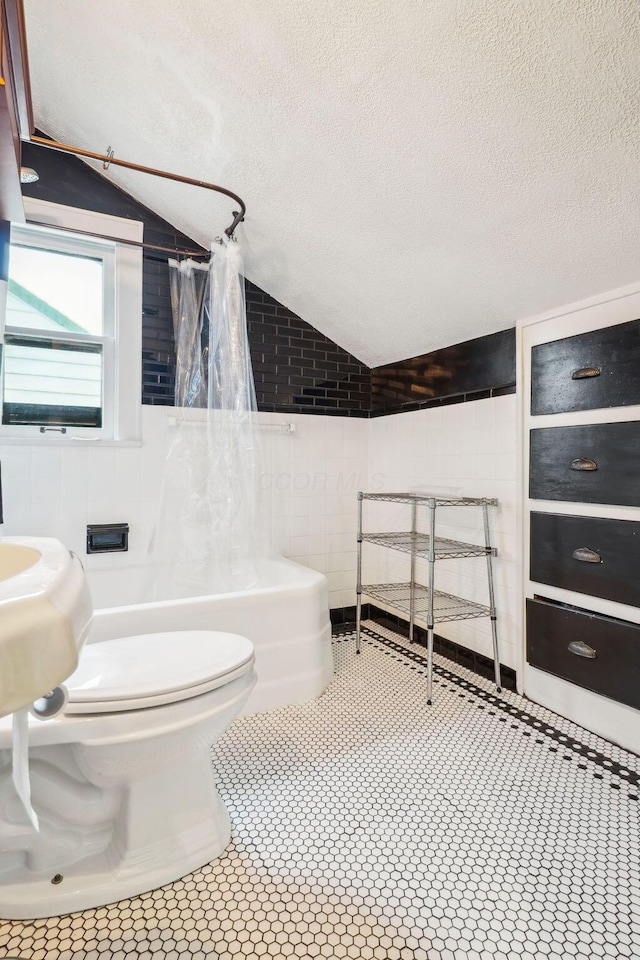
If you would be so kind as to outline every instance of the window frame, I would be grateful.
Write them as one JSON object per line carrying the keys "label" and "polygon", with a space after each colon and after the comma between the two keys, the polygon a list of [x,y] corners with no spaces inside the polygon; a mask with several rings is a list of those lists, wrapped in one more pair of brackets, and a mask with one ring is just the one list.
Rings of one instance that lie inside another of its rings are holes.
{"label": "window frame", "polygon": [[[31,198],[24,198],[26,224],[12,224],[11,242],[55,251],[99,258],[103,264],[103,329],[101,335],[71,331],[51,331],[7,325],[3,333],[34,338],[39,335],[62,342],[101,344],[103,369],[102,427],[66,426],[64,434],[59,427],[42,431],[40,425],[0,424],[0,441],[42,442],[47,440],[59,443],[82,440],[89,442],[112,442],[139,441],[141,416],[142,319],[142,249],[116,242],[118,238],[142,241],[144,223]],[[56,231],[56,227],[103,235],[97,238]],[[30,219],[47,226],[30,225]],[[3,389],[0,393],[0,407],[3,396]]]}

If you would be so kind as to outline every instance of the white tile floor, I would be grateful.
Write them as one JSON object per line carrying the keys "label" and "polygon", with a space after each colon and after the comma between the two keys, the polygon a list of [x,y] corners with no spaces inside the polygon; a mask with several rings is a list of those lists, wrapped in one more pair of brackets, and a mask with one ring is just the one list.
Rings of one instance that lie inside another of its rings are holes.
{"label": "white tile floor", "polygon": [[235,828],[233,843],[220,860],[166,888],[116,905],[59,919],[0,925],[0,956],[63,960],[138,957],[232,958],[339,957],[405,960],[492,960],[583,957],[640,957],[640,927],[638,758],[509,692],[495,698],[491,684],[439,657],[435,705],[426,707],[421,654],[390,632],[370,624],[368,644],[357,659],[348,634],[336,638],[336,678],[323,696],[313,702],[238,721],[216,747],[214,763]]}

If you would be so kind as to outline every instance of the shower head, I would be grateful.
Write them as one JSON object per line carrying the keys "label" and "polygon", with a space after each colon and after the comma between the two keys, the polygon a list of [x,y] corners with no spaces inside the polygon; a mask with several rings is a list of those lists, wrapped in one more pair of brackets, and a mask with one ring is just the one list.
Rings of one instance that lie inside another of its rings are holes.
{"label": "shower head", "polygon": [[28,167],[21,166],[20,171],[20,180],[21,184],[30,184],[39,181],[39,175],[35,169]]}

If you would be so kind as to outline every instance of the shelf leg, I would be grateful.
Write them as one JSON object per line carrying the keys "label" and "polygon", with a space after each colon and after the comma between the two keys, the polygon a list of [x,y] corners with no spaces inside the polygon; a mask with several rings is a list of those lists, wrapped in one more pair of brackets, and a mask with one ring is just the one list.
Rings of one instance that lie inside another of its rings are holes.
{"label": "shelf leg", "polygon": [[362,605],[361,601],[362,591],[362,530],[363,498],[361,490],[357,495],[357,569],[356,573],[357,577],[356,588],[356,654],[360,654],[361,650],[361,613]]}
{"label": "shelf leg", "polygon": [[486,556],[489,594],[489,602],[493,649],[495,680],[497,692],[501,692],[500,658],[497,631],[497,625],[494,584],[493,575],[492,552],[489,521],[488,504],[483,504],[483,516],[485,543],[487,550]]}
{"label": "shelf leg", "polygon": [[410,608],[409,631],[409,643],[413,645],[414,639],[415,601],[416,567],[417,526],[417,504],[415,500],[411,503],[411,556],[410,579]]}
{"label": "shelf leg", "polygon": [[435,523],[436,509],[436,500],[431,498],[428,502],[429,514],[429,538],[428,561],[428,579],[427,644],[427,704],[432,705],[433,665],[434,623],[434,593],[435,571],[435,543],[436,527]]}

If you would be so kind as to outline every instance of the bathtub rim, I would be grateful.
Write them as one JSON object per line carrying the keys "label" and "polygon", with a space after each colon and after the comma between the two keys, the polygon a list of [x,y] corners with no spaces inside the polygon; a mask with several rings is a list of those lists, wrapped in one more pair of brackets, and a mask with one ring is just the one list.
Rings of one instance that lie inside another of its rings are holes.
{"label": "bathtub rim", "polygon": [[[267,564],[289,568],[296,575],[279,583],[247,587],[235,590],[211,593],[201,593],[189,596],[162,600],[158,599],[142,600],[124,604],[104,605],[94,607],[94,616],[105,613],[114,614],[128,610],[151,606],[163,609],[176,606],[183,606],[213,599],[217,601],[232,600],[244,595],[264,597],[290,590],[322,586],[326,581],[326,575],[286,557],[278,556],[260,561]],[[95,571],[95,573],[117,573],[125,577],[128,567],[118,571]],[[86,642],[97,642],[89,637]],[[91,588],[91,573],[88,579]]]}

